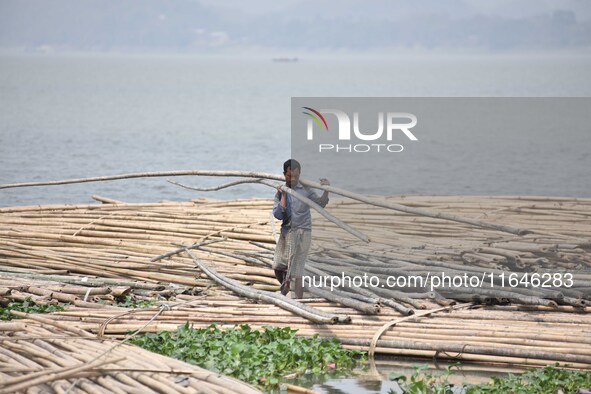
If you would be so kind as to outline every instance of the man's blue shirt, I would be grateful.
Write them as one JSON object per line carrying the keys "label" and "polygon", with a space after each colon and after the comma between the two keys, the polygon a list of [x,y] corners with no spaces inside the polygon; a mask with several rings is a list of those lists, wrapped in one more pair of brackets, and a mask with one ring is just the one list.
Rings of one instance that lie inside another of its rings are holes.
{"label": "man's blue shirt", "polygon": [[[277,192],[274,199],[273,214],[275,218],[282,221],[281,232],[284,237],[290,228],[312,230],[310,207],[296,198],[288,194],[286,197],[286,209],[282,208],[280,203],[281,197],[281,193]],[[320,198],[311,188],[304,186],[299,182],[296,186],[291,189],[295,192],[308,198],[322,207],[326,206],[327,201],[322,202]]]}

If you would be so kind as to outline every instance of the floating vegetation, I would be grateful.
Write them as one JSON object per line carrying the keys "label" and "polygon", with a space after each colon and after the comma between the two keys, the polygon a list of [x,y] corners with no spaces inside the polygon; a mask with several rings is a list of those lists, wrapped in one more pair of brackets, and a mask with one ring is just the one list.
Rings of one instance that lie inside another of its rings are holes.
{"label": "floating vegetation", "polygon": [[156,301],[152,299],[138,299],[132,296],[127,295],[127,296],[116,297],[115,299],[116,303],[114,305],[119,307],[132,308],[136,309],[137,308],[149,308],[155,305]]}
{"label": "floating vegetation", "polygon": [[19,301],[15,300],[10,302],[5,306],[0,305],[0,320],[10,320],[15,319],[20,317],[11,314],[10,311],[13,310],[26,313],[46,313],[62,311],[65,309],[64,304],[39,304],[34,302],[31,298],[28,298],[23,301]]}
{"label": "floating vegetation", "polygon": [[[501,377],[492,377],[489,382],[473,385],[466,385],[462,387],[458,387],[449,382],[449,378],[453,373],[453,366],[448,367],[445,371],[438,373],[431,373],[425,372],[426,366],[420,366],[414,374],[409,377],[402,375],[391,375],[389,379],[397,381],[403,393],[408,394],[506,394],[510,393],[529,394],[554,394],[558,393],[569,394],[577,394],[582,392],[591,391],[591,371],[564,369],[557,363],[538,369],[532,368],[521,374],[511,374]],[[396,394],[392,389],[389,394]]]}
{"label": "floating vegetation", "polygon": [[336,339],[322,340],[315,336],[311,338],[297,337],[296,330],[266,326],[260,331],[251,329],[249,325],[241,325],[234,328],[222,329],[213,324],[206,328],[196,329],[186,323],[173,332],[163,331],[138,336],[132,339],[132,343],[148,350],[168,356],[263,387],[268,388],[277,386],[283,376],[292,373],[306,373],[321,374],[331,371],[343,371],[352,369],[357,363],[358,359],[364,360],[364,353],[359,351],[344,349]]}

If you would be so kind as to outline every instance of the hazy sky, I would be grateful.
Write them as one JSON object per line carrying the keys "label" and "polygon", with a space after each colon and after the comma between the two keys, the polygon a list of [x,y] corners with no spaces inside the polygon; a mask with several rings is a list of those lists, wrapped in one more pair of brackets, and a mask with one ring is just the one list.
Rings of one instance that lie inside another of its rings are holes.
{"label": "hazy sky", "polygon": [[405,48],[426,50],[451,48],[498,51],[578,49],[591,47],[591,0],[358,0],[255,0],[251,1],[229,0],[141,0],[84,0],[0,0],[0,48],[30,51],[56,51],[226,53],[244,49],[329,50],[365,51],[386,48]]}
{"label": "hazy sky", "polygon": [[[517,18],[552,12],[558,9],[571,10],[582,20],[589,20],[591,16],[591,6],[589,0],[421,0],[417,1],[403,0],[300,0],[253,0],[249,1],[239,0],[200,0],[202,4],[221,9],[231,10],[254,15],[272,14],[281,12],[290,13],[296,12],[300,15],[338,17],[345,15],[372,15],[376,17],[396,18],[401,12],[408,13],[424,13],[444,11],[454,15],[466,15],[481,14]],[[330,15],[325,15],[327,10]]]}

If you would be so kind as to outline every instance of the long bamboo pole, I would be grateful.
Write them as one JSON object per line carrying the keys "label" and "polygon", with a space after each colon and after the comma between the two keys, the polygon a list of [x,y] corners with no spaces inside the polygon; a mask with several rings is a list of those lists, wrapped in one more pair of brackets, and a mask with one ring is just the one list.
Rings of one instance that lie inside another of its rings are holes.
{"label": "long bamboo pole", "polygon": [[250,298],[272,303],[282,308],[306,318],[317,323],[325,323],[334,324],[338,322],[347,323],[351,321],[350,317],[346,316],[330,315],[308,307],[294,300],[288,298],[280,294],[261,291],[262,290],[249,289],[248,287],[230,279],[225,278],[210,267],[206,265],[201,261],[188,249],[186,251],[201,270],[206,273],[209,277],[217,283],[230,289],[240,295]]}
{"label": "long bamboo pole", "polygon": [[[360,231],[356,230],[333,215],[329,213],[323,208],[308,198],[300,194],[295,192],[290,188],[284,185],[279,185],[270,183],[262,179],[258,179],[255,181],[251,181],[251,183],[258,183],[272,188],[276,190],[278,186],[282,190],[315,210],[328,220],[332,222],[344,230],[365,242],[370,242],[370,239]],[[201,191],[204,189],[196,188],[173,181],[169,181],[169,183],[191,190],[196,190]],[[226,187],[235,185],[237,183],[233,182],[233,183],[220,186],[218,188]],[[245,184],[246,182],[240,182]]]}
{"label": "long bamboo pole", "polygon": [[[305,185],[319,189],[324,190],[372,205],[408,213],[440,219],[449,220],[473,225],[479,227],[487,228],[519,235],[524,235],[532,232],[530,230],[492,223],[486,221],[464,217],[458,215],[432,211],[424,209],[409,207],[399,204],[388,202],[374,198],[369,198],[365,196],[332,186],[321,185],[315,182],[302,179],[299,181]],[[146,172],[115,175],[42,182],[32,182],[8,184],[0,185],[0,189],[23,187],[44,186],[105,181],[149,177],[157,177],[186,176],[190,175],[197,176],[214,176],[233,177],[260,178],[276,180],[283,180],[283,176],[274,174],[243,171],[219,171],[197,170],[182,170],[178,171]]]}

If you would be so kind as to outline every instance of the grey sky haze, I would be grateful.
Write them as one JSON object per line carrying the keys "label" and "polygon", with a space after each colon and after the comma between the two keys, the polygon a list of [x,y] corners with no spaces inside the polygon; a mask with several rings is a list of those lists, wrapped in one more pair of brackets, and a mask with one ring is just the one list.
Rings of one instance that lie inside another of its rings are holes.
{"label": "grey sky haze", "polygon": [[28,51],[167,52],[194,53],[226,53],[247,48],[261,48],[295,50],[341,50],[364,51],[380,48],[416,48],[428,50],[438,48],[476,49],[490,51],[577,49],[591,47],[591,1],[585,0],[343,0],[255,0],[251,1],[229,0],[147,0],[137,1],[85,0],[1,0],[0,5],[0,47]]}

